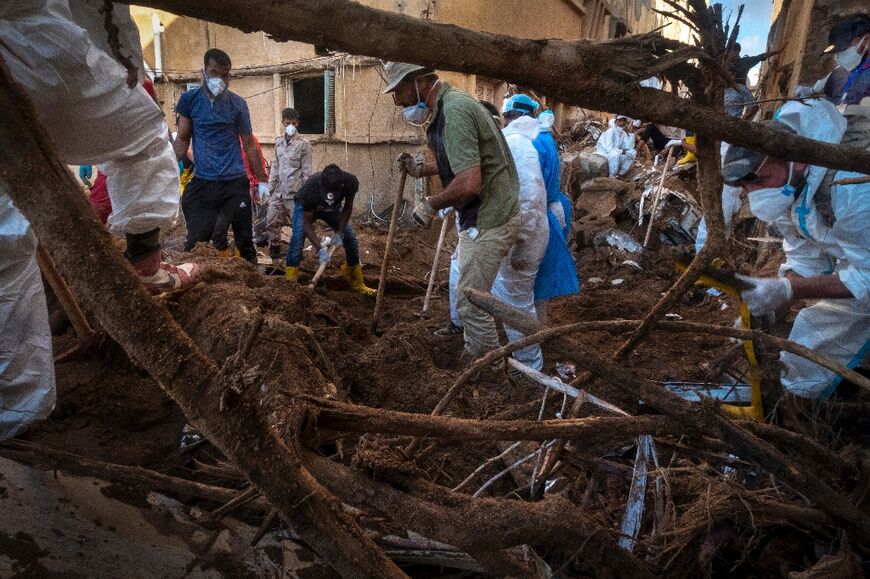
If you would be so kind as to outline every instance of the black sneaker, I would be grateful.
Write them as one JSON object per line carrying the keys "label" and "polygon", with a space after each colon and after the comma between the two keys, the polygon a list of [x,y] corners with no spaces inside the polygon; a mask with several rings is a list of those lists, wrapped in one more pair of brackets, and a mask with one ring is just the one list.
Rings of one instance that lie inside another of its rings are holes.
{"label": "black sneaker", "polygon": [[448,325],[444,327],[434,331],[434,336],[440,338],[448,338],[459,335],[463,335],[463,328],[455,324],[451,321]]}

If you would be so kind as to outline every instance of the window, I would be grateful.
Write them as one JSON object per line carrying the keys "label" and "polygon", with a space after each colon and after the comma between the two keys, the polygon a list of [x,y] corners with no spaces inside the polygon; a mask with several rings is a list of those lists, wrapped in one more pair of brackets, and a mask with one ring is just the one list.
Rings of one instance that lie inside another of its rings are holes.
{"label": "window", "polygon": [[286,100],[286,106],[296,109],[300,115],[299,132],[303,134],[311,134],[330,135],[334,133],[334,73],[330,71],[324,71],[323,75],[303,77],[285,77],[284,81]]}
{"label": "window", "polygon": [[497,88],[499,84],[494,81],[484,79],[480,77],[476,77],[476,88],[475,95],[477,99],[489,102],[498,107],[501,103],[496,103],[496,96]]}

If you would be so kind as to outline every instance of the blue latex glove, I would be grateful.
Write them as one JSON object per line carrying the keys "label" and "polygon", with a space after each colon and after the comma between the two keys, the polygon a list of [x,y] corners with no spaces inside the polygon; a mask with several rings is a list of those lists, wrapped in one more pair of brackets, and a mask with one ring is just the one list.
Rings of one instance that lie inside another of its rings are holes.
{"label": "blue latex glove", "polygon": [[330,257],[329,256],[328,248],[324,246],[322,246],[319,251],[319,261],[321,264],[326,263],[328,263]]}
{"label": "blue latex glove", "polygon": [[343,245],[342,236],[336,235],[332,237],[330,245],[336,248],[341,248]]}
{"label": "blue latex glove", "polygon": [[81,165],[79,168],[79,175],[80,179],[85,180],[91,180],[93,176],[93,169],[91,165]]}

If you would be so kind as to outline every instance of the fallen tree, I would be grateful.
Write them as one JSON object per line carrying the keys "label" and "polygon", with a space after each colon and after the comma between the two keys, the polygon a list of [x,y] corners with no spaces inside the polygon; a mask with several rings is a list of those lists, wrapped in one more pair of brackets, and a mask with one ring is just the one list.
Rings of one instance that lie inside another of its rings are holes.
{"label": "fallen tree", "polygon": [[4,62],[0,64],[0,106],[4,111],[0,125],[0,150],[7,161],[0,168],[0,180],[16,206],[30,222],[42,245],[46,247],[72,289],[109,335],[126,351],[132,361],[147,371],[183,411],[189,422],[205,434],[259,489],[306,542],[344,576],[401,577],[405,574],[363,535],[361,528],[341,510],[339,501],[321,486],[302,465],[296,441],[286,442],[273,430],[256,399],[232,395],[238,385],[251,386],[242,374],[222,375],[219,368],[191,341],[165,309],[146,292],[127,261],[116,251],[109,234],[98,222],[66,166],[59,161],[56,148],[40,124],[26,93],[16,84]]}
{"label": "fallen tree", "polygon": [[[282,0],[250,0],[242,4],[234,0],[137,0],[137,4],[229,26],[248,32],[263,31],[275,40],[304,42],[356,54],[416,63],[439,69],[478,74],[528,86],[573,105],[627,115],[667,125],[682,127],[703,135],[797,161],[843,169],[870,173],[870,153],[856,148],[825,144],[727,116],[721,111],[721,99],[707,106],[658,90],[640,87],[635,82],[695,59],[709,59],[706,53],[655,34],[598,42],[589,41],[531,40],[480,32],[372,8],[349,0]],[[704,82],[693,67],[682,66],[679,73],[697,90],[703,90]]]}

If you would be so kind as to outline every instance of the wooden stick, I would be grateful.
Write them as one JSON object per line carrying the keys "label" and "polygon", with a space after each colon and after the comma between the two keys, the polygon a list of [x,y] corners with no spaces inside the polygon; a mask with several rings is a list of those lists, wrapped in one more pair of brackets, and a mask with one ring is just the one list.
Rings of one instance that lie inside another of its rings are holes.
{"label": "wooden stick", "polygon": [[272,509],[265,518],[255,534],[252,538],[250,544],[254,548],[270,529],[278,513],[275,509]]}
{"label": "wooden stick", "polygon": [[212,521],[217,521],[228,515],[231,512],[251,502],[261,494],[255,486],[251,486],[246,489],[239,492],[237,496],[212,512],[209,517]]}
{"label": "wooden stick", "polygon": [[846,178],[838,180],[832,182],[832,185],[848,185],[859,184],[870,183],[870,175],[866,175],[861,177]]}
{"label": "wooden stick", "polygon": [[649,242],[654,222],[658,212],[658,208],[665,179],[667,175],[673,152],[673,147],[669,147],[663,168],[661,178],[657,189],[655,193],[649,220],[648,225],[643,244],[643,248],[645,249]]}
{"label": "wooden stick", "polygon": [[[162,491],[220,502],[229,502],[236,498],[240,492],[236,489],[209,485],[186,479],[163,474],[149,469],[106,462],[47,447],[34,443],[15,440],[5,441],[0,448],[0,456],[26,464],[35,464],[54,468],[80,476],[88,476]],[[264,498],[259,498],[249,505],[252,509],[267,511],[271,508]]]}
{"label": "wooden stick", "polygon": [[377,292],[376,302],[371,327],[372,333],[376,333],[379,320],[382,311],[387,272],[393,242],[395,235],[396,227],[404,195],[404,190],[407,178],[407,172],[403,169],[399,172],[401,174],[389,226],[388,234],[385,246]]}
{"label": "wooden stick", "polygon": [[67,315],[80,341],[87,342],[95,336],[95,332],[91,327],[83,313],[75,297],[66,282],[56,268],[52,259],[42,244],[38,244],[36,254],[39,267],[61,304],[64,311]]}
{"label": "wooden stick", "polygon": [[314,289],[322,276],[331,259],[333,254],[338,246],[332,245],[331,244],[328,250],[329,260],[326,261],[319,264],[318,269],[317,269],[308,286],[309,289]]}
{"label": "wooden stick", "polygon": [[452,212],[444,217],[435,252],[428,285],[423,304],[420,316],[424,319],[428,318],[429,301],[435,284],[436,275],[445,238],[450,224],[454,222]]}
{"label": "wooden stick", "polygon": [[532,420],[480,420],[438,416],[370,408],[363,406],[304,396],[299,398],[316,407],[317,427],[323,429],[369,433],[400,434],[436,438],[452,441],[464,441],[523,440],[542,441],[558,438],[581,439],[596,439],[622,435],[629,437],[644,434],[675,432],[669,428],[675,423],[658,416],[589,417],[572,419]]}

